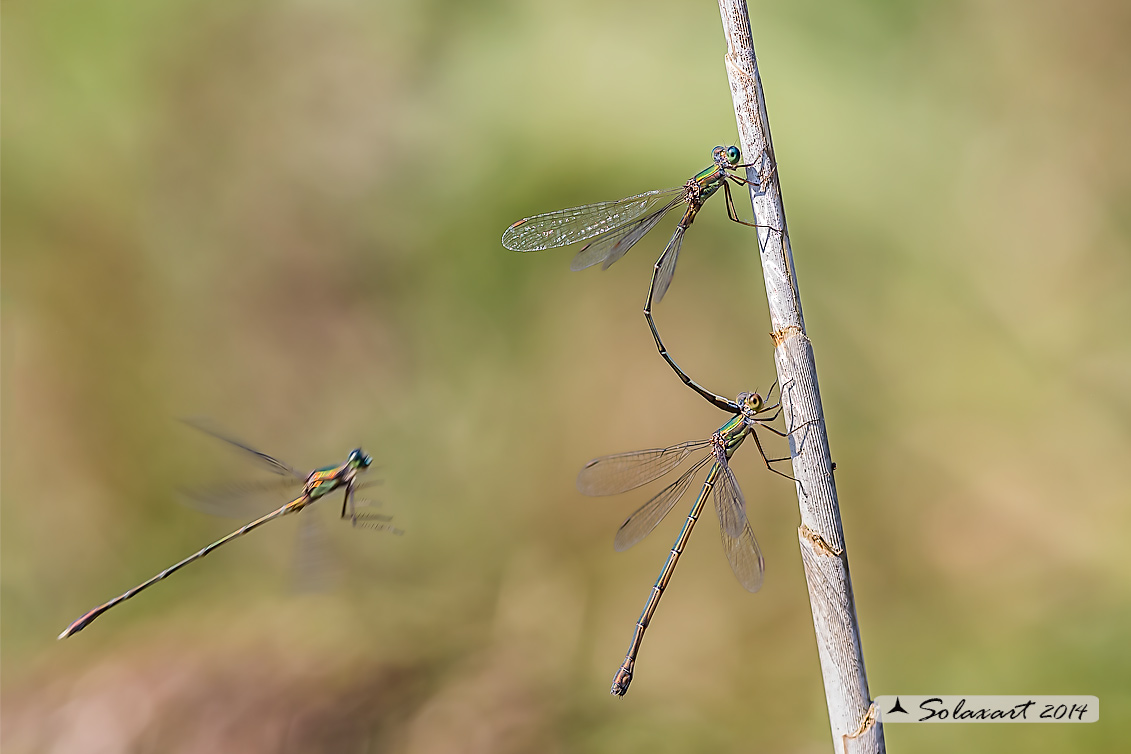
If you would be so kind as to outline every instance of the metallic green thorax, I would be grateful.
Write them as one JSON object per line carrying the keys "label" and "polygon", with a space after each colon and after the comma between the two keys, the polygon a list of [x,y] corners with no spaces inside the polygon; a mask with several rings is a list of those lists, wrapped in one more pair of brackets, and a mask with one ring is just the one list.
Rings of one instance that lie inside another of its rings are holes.
{"label": "metallic green thorax", "polygon": [[700,195],[705,198],[718,190],[726,176],[725,170],[720,165],[712,165],[694,176],[691,180],[698,184],[700,188],[704,193]]}
{"label": "metallic green thorax", "polygon": [[310,503],[346,485],[355,477],[357,473],[369,467],[373,459],[359,448],[351,452],[346,462],[342,464],[323,467],[316,469],[307,477],[305,489]]}
{"label": "metallic green thorax", "polygon": [[728,461],[735,451],[742,443],[750,433],[750,427],[742,413],[733,417],[716,432],[723,445]]}

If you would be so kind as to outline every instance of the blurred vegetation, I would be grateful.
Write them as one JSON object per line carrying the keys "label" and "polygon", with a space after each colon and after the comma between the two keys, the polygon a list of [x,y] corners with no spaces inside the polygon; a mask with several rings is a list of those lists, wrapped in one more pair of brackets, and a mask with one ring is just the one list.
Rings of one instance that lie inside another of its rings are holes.
{"label": "blurred vegetation", "polygon": [[[616,702],[606,692],[678,520],[627,553],[612,552],[612,532],[647,493],[594,501],[574,491],[575,471],[592,456],[705,436],[725,418],[683,388],[657,357],[639,309],[667,224],[608,272],[569,273],[570,250],[521,255],[501,249],[501,230],[524,215],[681,183],[735,135],[716,5],[663,2],[83,2],[6,3],[3,14],[2,574],[4,752],[549,752],[828,751],[828,722],[797,545],[794,492],[745,448],[734,460],[768,564],[765,589],[751,597],[734,582],[708,522],[695,536],[647,637],[631,694]],[[1122,2],[800,2],[751,6],[809,333],[816,346],[872,692],[1099,694],[1102,722],[1088,726],[889,726],[891,751],[1121,751],[1131,733],[1131,570],[1126,559],[1131,441],[1131,149],[1131,14]],[[292,590],[294,521],[282,521],[215,554],[60,644],[53,637],[75,617],[233,527],[176,504],[176,488],[238,472],[233,456],[174,420],[200,414],[301,468],[335,462],[359,442],[378,459],[383,505],[409,533],[397,539],[339,526],[327,506],[337,586],[315,595]],[[712,390],[732,395],[773,381],[772,347],[753,237],[710,203],[689,235],[675,284],[656,315],[676,359]]]}

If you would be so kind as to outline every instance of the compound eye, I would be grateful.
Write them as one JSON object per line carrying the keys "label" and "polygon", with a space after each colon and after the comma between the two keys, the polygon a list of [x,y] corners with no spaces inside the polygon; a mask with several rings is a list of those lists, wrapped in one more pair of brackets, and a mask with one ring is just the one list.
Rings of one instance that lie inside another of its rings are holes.
{"label": "compound eye", "polygon": [[737,164],[741,158],[741,151],[735,146],[731,146],[726,148],[726,156],[729,162],[733,165]]}

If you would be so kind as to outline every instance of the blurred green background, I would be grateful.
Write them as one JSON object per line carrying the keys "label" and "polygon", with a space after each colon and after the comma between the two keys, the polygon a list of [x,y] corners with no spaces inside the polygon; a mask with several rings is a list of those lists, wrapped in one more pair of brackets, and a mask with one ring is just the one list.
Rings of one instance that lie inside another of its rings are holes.
{"label": "blurred green background", "polygon": [[[657,356],[640,312],[651,267],[672,225],[664,224],[610,271],[568,272],[571,249],[519,255],[500,247],[501,230],[522,216],[681,183],[735,136],[717,5],[676,2],[65,2],[5,3],[3,15],[2,690],[4,752],[826,752],[829,727],[797,542],[795,493],[745,447],[733,461],[768,563],[765,589],[751,597],[732,578],[709,516],[695,535],[647,636],[630,694],[615,701],[607,688],[683,514],[626,554],[612,552],[613,531],[648,492],[591,500],[575,492],[574,474],[590,457],[706,436],[726,418],[682,387]],[[1092,726],[888,726],[890,751],[1121,751],[1131,733],[1131,570],[1127,556],[1131,445],[1131,13],[1121,1],[798,2],[750,6],[809,332],[816,349],[872,693],[1098,694],[1102,721]],[[283,520],[210,556],[60,644],[53,637],[74,618],[236,526],[178,504],[177,488],[239,474],[239,458],[175,420],[199,414],[303,469],[336,461],[359,442],[377,458],[381,500],[408,534],[397,538],[343,527],[324,506],[333,587],[314,594],[295,589],[297,521]],[[708,204],[689,235],[675,284],[656,315],[675,358],[716,393],[766,388],[774,378],[768,318],[753,234],[727,221],[721,202]]]}

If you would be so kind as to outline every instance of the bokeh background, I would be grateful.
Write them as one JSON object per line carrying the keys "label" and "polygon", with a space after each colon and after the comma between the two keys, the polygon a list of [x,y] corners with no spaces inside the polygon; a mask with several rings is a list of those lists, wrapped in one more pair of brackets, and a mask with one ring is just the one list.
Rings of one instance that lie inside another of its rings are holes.
{"label": "bokeh background", "polygon": [[[768,563],[765,589],[751,597],[732,578],[708,516],[694,537],[647,636],[629,696],[615,701],[606,690],[683,514],[626,554],[612,551],[614,529],[648,494],[589,500],[574,490],[575,472],[592,456],[704,437],[726,418],[682,387],[656,355],[639,309],[666,224],[607,272],[569,273],[570,249],[515,255],[498,244],[503,228],[526,215],[678,184],[709,162],[709,148],[735,139],[718,8],[712,2],[215,1],[5,3],[3,8],[2,745],[5,752],[825,752],[831,742],[797,541],[795,492],[745,447],[733,461]],[[758,2],[751,9],[809,333],[815,345],[872,693],[1092,693],[1102,698],[1101,723],[1087,726],[888,726],[890,751],[1121,751],[1131,733],[1131,568],[1128,564],[1131,439],[1131,12],[1118,0]],[[309,557],[298,521],[283,520],[210,556],[61,643],[54,638],[72,619],[236,526],[180,504],[177,489],[256,470],[176,419],[199,415],[303,469],[334,462],[359,443],[378,459],[379,500],[407,533],[399,538],[341,526],[331,505],[305,514],[324,523],[323,556]],[[675,284],[656,315],[676,359],[717,393],[766,388],[774,378],[768,318],[752,233],[727,221],[721,202],[708,204],[689,235]],[[320,592],[300,587],[315,568],[329,576]]]}

